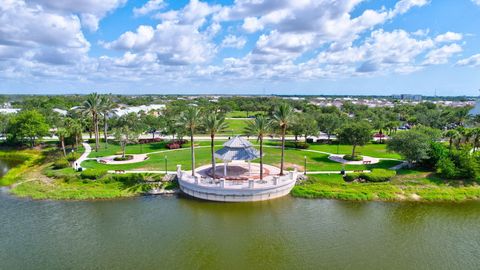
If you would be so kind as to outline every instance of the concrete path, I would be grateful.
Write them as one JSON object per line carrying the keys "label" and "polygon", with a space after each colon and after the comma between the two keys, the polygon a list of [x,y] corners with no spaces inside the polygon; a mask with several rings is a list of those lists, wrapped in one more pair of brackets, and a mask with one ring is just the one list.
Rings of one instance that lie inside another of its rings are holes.
{"label": "concrete path", "polygon": [[82,144],[85,150],[83,154],[81,155],[79,159],[78,159],[73,163],[73,167],[76,171],[78,168],[79,167],[81,167],[81,163],[86,160],[89,159],[88,157],[92,150],[91,146],[87,143],[82,143]]}

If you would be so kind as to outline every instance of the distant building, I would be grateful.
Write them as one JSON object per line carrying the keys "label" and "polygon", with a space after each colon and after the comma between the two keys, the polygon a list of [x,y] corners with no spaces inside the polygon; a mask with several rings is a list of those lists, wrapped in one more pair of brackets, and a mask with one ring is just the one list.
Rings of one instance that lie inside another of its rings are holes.
{"label": "distant building", "polygon": [[10,108],[0,108],[0,114],[13,114],[18,112],[19,110],[20,112],[20,109]]}
{"label": "distant building", "polygon": [[134,113],[139,114],[140,112],[151,113],[152,111],[157,112],[157,111],[165,109],[166,106],[163,104],[153,104],[151,105],[143,105],[139,106],[129,107],[118,108],[113,111],[113,114],[119,117],[130,113]]}
{"label": "distant building", "polygon": [[407,101],[418,101],[416,102],[422,101],[423,97],[422,95],[405,94],[402,94],[398,95],[393,95],[392,98]]}

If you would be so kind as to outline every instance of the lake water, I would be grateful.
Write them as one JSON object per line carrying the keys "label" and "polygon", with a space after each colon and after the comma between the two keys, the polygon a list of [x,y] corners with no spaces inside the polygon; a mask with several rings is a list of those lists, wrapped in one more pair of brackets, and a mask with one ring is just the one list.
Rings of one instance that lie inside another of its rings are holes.
{"label": "lake water", "polygon": [[0,269],[480,269],[480,203],[443,204],[387,203],[372,202],[360,203],[324,200],[309,200],[287,197],[267,202],[232,204],[199,201],[183,197],[144,197],[112,201],[71,202],[51,201],[35,201],[8,196],[5,191],[0,193]]}

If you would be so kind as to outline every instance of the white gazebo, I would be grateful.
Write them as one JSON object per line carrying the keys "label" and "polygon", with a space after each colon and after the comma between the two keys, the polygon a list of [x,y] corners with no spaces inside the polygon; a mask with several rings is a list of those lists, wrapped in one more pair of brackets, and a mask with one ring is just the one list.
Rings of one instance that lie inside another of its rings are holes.
{"label": "white gazebo", "polygon": [[227,171],[228,163],[234,161],[247,161],[248,165],[249,175],[251,175],[251,161],[260,157],[260,153],[253,146],[249,141],[239,136],[235,136],[235,137],[223,144],[223,148],[215,152],[215,157],[222,160],[224,163],[224,176],[227,176]]}
{"label": "white gazebo", "polygon": [[[215,157],[224,161],[223,164],[223,176],[221,172],[221,164],[219,164],[220,172],[212,172],[212,165],[209,164],[196,168],[196,173],[193,177],[190,172],[182,171],[181,165],[177,165],[177,177],[180,188],[184,193],[196,198],[213,201],[232,202],[240,202],[268,200],[278,198],[289,194],[296,182],[297,178],[297,173],[296,169],[290,172],[286,175],[279,175],[280,169],[274,166],[265,164],[261,166],[257,163],[251,163],[251,161],[260,157],[259,153],[252,145],[249,141],[239,136],[238,135],[224,144],[222,149],[216,151]],[[227,167],[229,162],[233,163],[229,168],[229,174],[227,177]],[[260,178],[260,167],[262,167],[263,173],[263,179]],[[246,165],[245,161],[248,162],[248,169]]]}

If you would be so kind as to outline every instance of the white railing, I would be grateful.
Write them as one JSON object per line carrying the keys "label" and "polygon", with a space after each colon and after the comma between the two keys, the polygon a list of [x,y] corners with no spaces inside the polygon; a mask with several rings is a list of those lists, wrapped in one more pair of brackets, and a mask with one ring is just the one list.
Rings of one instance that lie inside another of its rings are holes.
{"label": "white railing", "polygon": [[222,178],[218,179],[214,179],[210,177],[193,176],[181,170],[181,165],[177,165],[177,175],[178,179],[184,181],[201,186],[226,188],[230,187],[241,188],[246,188],[253,189],[257,187],[274,186],[281,185],[286,182],[291,183],[292,181],[296,181],[298,173],[296,169],[283,176],[274,176],[270,179],[258,180],[229,180]]}

